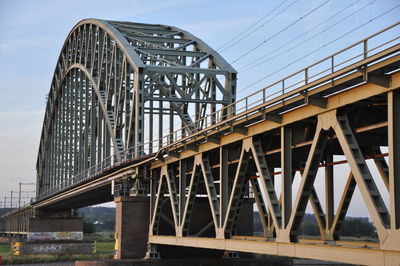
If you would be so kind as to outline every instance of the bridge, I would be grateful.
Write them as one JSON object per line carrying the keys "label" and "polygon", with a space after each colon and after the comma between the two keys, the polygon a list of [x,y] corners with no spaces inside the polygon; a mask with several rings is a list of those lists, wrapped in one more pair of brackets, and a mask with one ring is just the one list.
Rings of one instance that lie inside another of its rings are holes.
{"label": "bridge", "polygon": [[[172,26],[86,19],[76,25],[66,39],[57,62],[48,98],[37,160],[37,195],[34,201],[1,217],[1,231],[16,234],[29,234],[32,223],[51,218],[71,220],[73,209],[112,201],[116,201],[116,238],[119,258],[143,257],[147,251],[147,257],[177,255],[185,248],[198,248],[197,252],[215,256],[224,252],[233,256],[239,252],[245,252],[314,259],[369,265],[397,265],[400,260],[400,64],[399,22],[386,28],[241,99],[236,99],[236,71],[212,48],[188,32]],[[379,236],[377,242],[341,241],[341,229],[356,187],[360,192]],[[301,225],[308,203],[312,207],[321,237],[315,240],[301,238]],[[253,203],[262,223],[263,235],[253,236]],[[322,201],[313,185],[322,170],[325,187]],[[384,184],[389,199],[386,203],[377,185],[378,180]],[[348,173],[334,171],[334,165],[348,165]],[[376,165],[380,175],[372,174],[369,161]],[[347,180],[344,189],[337,189],[338,179]],[[340,198],[338,206],[334,206],[335,196]],[[292,186],[297,177],[300,185]]]}

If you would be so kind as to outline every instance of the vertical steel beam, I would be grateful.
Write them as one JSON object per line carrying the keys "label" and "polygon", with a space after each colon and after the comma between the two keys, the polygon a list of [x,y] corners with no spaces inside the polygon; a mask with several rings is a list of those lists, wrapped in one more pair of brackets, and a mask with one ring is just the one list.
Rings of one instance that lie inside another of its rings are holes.
{"label": "vertical steel beam", "polygon": [[325,230],[329,231],[332,224],[334,216],[334,192],[333,171],[333,165],[327,165],[333,162],[333,155],[329,154],[326,157],[325,163],[327,164],[325,167],[325,204],[326,214],[325,219],[326,217],[325,223],[326,227]]}
{"label": "vertical steel beam", "polygon": [[163,111],[163,101],[159,101],[158,103],[159,107],[158,109],[159,113],[158,120],[158,139],[159,137],[158,149],[160,149],[163,145]]}
{"label": "vertical steel beam", "polygon": [[[168,143],[172,143],[174,140],[174,135],[173,137],[174,129],[174,109],[171,103],[169,103],[169,113],[170,111],[169,118],[169,130]],[[170,91],[171,89],[171,95],[175,95],[175,90],[172,85],[171,86]]]}
{"label": "vertical steel beam", "polygon": [[292,181],[293,177],[292,162],[292,131],[290,127],[281,127],[281,179],[282,215],[282,228],[286,228],[287,224],[288,224],[292,208]]}
{"label": "vertical steel beam", "polygon": [[390,220],[391,229],[400,229],[400,91],[396,90],[388,93],[388,139],[389,161],[389,183],[390,205],[390,211],[391,215]]}
{"label": "vertical steel beam", "polygon": [[90,165],[89,157],[90,157],[89,149],[89,145],[90,131],[89,129],[90,125],[90,116],[89,105],[90,95],[89,93],[90,89],[89,80],[86,76],[85,79],[85,115],[84,113],[85,118],[85,122],[84,141],[84,169],[88,169]]}
{"label": "vertical steel beam", "polygon": [[80,173],[85,169],[84,158],[84,106],[84,96],[85,92],[84,88],[85,78],[86,80],[85,74],[81,72],[79,87],[79,112],[78,110],[79,118],[79,126],[78,135],[79,139],[78,158],[79,164],[78,173]]}
{"label": "vertical steel beam", "polygon": [[228,207],[229,191],[229,185],[228,164],[228,153],[229,155],[228,147],[224,147],[222,146],[219,148],[220,162],[219,174],[220,178],[220,209],[221,213],[220,218],[220,225],[224,224],[223,223],[223,220],[226,215],[227,207]]}
{"label": "vertical steel beam", "polygon": [[78,110],[78,97],[80,89],[79,85],[79,80],[81,76],[81,71],[78,69],[76,69],[74,74],[74,78],[73,99],[73,123],[74,127],[73,132],[73,143],[74,141],[73,149],[73,176],[77,175],[78,171],[79,164],[78,161],[78,127],[79,123]]}
{"label": "vertical steel beam", "polygon": [[[103,121],[104,119],[101,111],[99,107],[98,109],[98,102],[102,99],[97,99],[96,107],[97,117],[97,146],[96,144],[97,152],[97,158],[96,163],[98,163],[102,161],[102,154],[103,148],[102,150],[103,144],[103,137],[102,139],[103,133]],[[99,171],[98,168],[97,171]]]}
{"label": "vertical steel beam", "polygon": [[59,185],[60,171],[59,163],[60,161],[60,151],[59,147],[61,146],[60,143],[60,103],[58,98],[55,102],[55,114],[54,118],[55,126],[55,139],[56,144],[55,151],[55,186]]}
{"label": "vertical steel beam", "polygon": [[182,223],[184,209],[186,201],[186,176],[186,172],[187,164],[186,160],[180,160],[179,163],[179,174],[180,172],[179,181],[179,225],[183,224]]}
{"label": "vertical steel beam", "polygon": [[135,156],[138,157],[143,154],[143,146],[142,148],[144,133],[144,118],[143,111],[144,107],[143,102],[143,69],[138,69],[138,70],[135,74],[134,82],[135,82],[134,90],[135,96],[135,105],[134,103],[135,112]]}
{"label": "vertical steel beam", "polygon": [[60,89],[62,90],[61,94],[62,112],[61,122],[62,124],[62,148],[61,146],[62,152],[62,161],[60,166],[62,169],[61,175],[61,179],[62,183],[64,183],[66,178],[66,164],[65,166],[66,158],[66,143],[67,139],[66,134],[66,121],[65,123],[66,117],[66,106],[67,104],[65,98],[65,86],[63,85]]}
{"label": "vertical steel beam", "polygon": [[67,89],[69,98],[68,100],[69,106],[68,115],[69,113],[68,120],[68,124],[69,132],[68,136],[69,136],[68,163],[69,168],[68,175],[68,181],[70,184],[73,176],[73,124],[73,120],[74,118],[72,114],[73,112],[73,96],[74,81],[73,83],[74,70],[72,70],[69,74],[69,84]]}
{"label": "vertical steel beam", "polygon": [[91,167],[95,166],[96,162],[96,123],[97,125],[96,118],[96,103],[95,94],[93,89],[93,85],[92,84],[90,91],[90,99],[91,103],[90,108],[90,154],[90,167]]}
{"label": "vertical steel beam", "polygon": [[149,104],[150,111],[148,118],[149,116],[149,148],[149,154],[152,154],[153,152],[153,133],[154,127],[153,118],[153,114],[154,110],[153,101],[151,100]]}

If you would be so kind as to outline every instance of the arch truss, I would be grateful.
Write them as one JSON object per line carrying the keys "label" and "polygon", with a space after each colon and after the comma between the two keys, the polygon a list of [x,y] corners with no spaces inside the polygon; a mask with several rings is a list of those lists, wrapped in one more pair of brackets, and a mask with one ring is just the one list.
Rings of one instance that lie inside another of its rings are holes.
{"label": "arch truss", "polygon": [[[203,117],[211,116],[211,123],[216,123],[234,112],[230,104],[235,102],[236,71],[217,53],[202,41],[186,31],[171,26],[87,19],[80,22],[72,29],[65,42],[57,62],[48,98],[37,161],[38,195],[43,195],[75,182],[81,176],[89,176],[101,166],[111,165],[129,156],[135,158],[157,152],[162,147],[203,128],[205,124]],[[216,116],[215,110],[225,107],[224,114]]]}

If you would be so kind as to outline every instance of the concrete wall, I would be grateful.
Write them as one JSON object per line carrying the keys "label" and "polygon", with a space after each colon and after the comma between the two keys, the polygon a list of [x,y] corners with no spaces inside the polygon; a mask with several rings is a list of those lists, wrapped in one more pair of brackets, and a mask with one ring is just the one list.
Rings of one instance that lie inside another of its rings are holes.
{"label": "concrete wall", "polygon": [[62,218],[39,218],[30,218],[28,234],[27,238],[29,242],[36,241],[42,241],[65,240],[83,240],[83,218],[78,217],[76,218],[60,219]]}
{"label": "concrete wall", "polygon": [[93,244],[88,242],[66,243],[53,242],[51,243],[36,243],[22,242],[19,248],[21,256],[22,255],[45,254],[60,254],[64,255],[71,254],[93,254]]}
{"label": "concrete wall", "polygon": [[79,217],[75,217],[77,218],[60,219],[54,218],[55,219],[39,218],[30,218],[29,229],[29,231],[36,232],[56,232],[79,231],[83,231],[83,218]]}

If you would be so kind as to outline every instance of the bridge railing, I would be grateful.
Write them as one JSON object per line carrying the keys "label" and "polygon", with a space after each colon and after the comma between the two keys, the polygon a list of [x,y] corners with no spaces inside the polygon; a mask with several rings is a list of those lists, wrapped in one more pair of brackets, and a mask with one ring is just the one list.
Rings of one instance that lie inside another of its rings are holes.
{"label": "bridge railing", "polygon": [[39,195],[37,196],[37,200],[41,200],[51,195],[53,195],[65,189],[70,188],[79,184],[85,183],[94,177],[105,173],[105,172],[123,164],[130,161],[140,159],[135,156],[135,148],[131,148],[110,156],[106,158],[101,162],[93,166],[88,168],[81,172],[71,178],[67,179],[44,191]]}
{"label": "bridge railing", "polygon": [[[339,74],[334,75],[349,66],[361,60],[371,57],[388,48],[399,44],[400,21],[335,53],[292,74],[257,91],[239,100],[193,122],[204,127],[198,130],[203,134],[208,130],[213,130],[217,127],[228,122],[233,122],[251,114],[246,112],[261,104],[268,102],[272,106],[283,102],[300,94],[306,93],[323,85],[330,83],[336,78],[359,71],[355,69]],[[161,143],[160,148],[167,148],[197,136],[196,132],[189,136],[182,137],[181,133],[189,126],[184,126],[171,133],[164,136],[160,139],[156,139],[151,143]],[[229,117],[227,114],[234,108],[236,115]],[[304,87],[304,90],[295,94],[289,93]],[[332,79],[325,79],[331,75]],[[150,142],[143,145],[151,145]],[[283,69],[278,69],[277,72]]]}
{"label": "bridge railing", "polygon": [[[378,62],[381,58],[374,59],[373,56],[387,49],[400,45],[400,21],[323,59],[300,70],[245,97],[239,100],[195,121],[195,125],[204,125],[191,135],[182,135],[188,126],[182,127],[158,139],[133,147],[111,156],[105,159],[101,162],[43,192],[38,197],[38,201],[62,190],[81,183],[86,182],[96,176],[102,174],[108,170],[124,163],[141,158],[150,152],[147,147],[158,147],[159,152],[163,149],[168,149],[172,147],[183,143],[215,129],[249,116],[257,112],[260,105],[264,105],[268,107],[283,103],[288,100],[301,94],[305,94],[326,84],[333,82],[337,79],[360,70],[360,69],[349,68],[352,64],[366,59],[366,64],[373,62]],[[398,53],[400,50],[398,46],[391,54]],[[234,114],[229,115],[230,111],[234,109]],[[136,154],[144,154],[137,158]]]}

